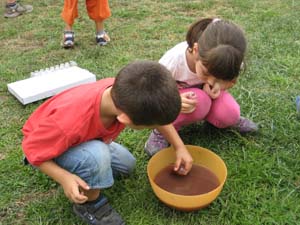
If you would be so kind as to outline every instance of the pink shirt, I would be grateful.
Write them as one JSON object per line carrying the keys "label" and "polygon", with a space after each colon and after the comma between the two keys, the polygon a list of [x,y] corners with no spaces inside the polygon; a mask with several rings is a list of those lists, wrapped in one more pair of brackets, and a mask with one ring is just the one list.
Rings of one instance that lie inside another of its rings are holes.
{"label": "pink shirt", "polygon": [[168,68],[171,72],[173,77],[177,82],[178,83],[180,88],[183,88],[190,87],[202,84],[204,83],[197,77],[197,74],[191,71],[188,66],[186,56],[186,51],[188,47],[188,45],[186,41],[185,41],[176,45],[165,53],[158,62]]}

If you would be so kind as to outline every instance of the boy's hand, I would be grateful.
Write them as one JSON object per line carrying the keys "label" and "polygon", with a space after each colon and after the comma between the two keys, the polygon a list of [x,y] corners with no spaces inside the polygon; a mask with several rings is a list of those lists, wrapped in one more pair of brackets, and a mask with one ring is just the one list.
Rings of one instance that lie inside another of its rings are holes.
{"label": "boy's hand", "polygon": [[61,184],[64,190],[65,195],[69,198],[72,202],[80,204],[86,202],[88,199],[88,197],[84,195],[83,189],[84,190],[89,190],[89,187],[86,182],[81,179],[81,178],[74,174],[69,174],[65,176],[62,183]]}
{"label": "boy's hand", "polygon": [[172,124],[168,124],[170,125],[166,125],[157,127],[158,131],[164,136],[173,147],[175,151],[176,157],[176,161],[174,167],[174,171],[177,173],[181,175],[186,175],[191,170],[193,162],[193,159],[177,132]]}
{"label": "boy's hand", "polygon": [[219,97],[221,90],[221,88],[218,82],[217,82],[211,87],[209,84],[205,83],[203,87],[203,90],[213,99],[217,99],[215,98]]}
{"label": "boy's hand", "polygon": [[176,152],[176,160],[174,168],[174,171],[178,173],[180,175],[187,175],[191,169],[192,168],[193,160],[193,159],[187,149],[184,147],[185,148],[177,149]]}
{"label": "boy's hand", "polygon": [[181,98],[182,104],[181,109],[181,113],[190,113],[194,111],[196,107],[197,101],[196,96],[194,92],[186,92],[181,94]]}
{"label": "boy's hand", "polygon": [[53,160],[49,160],[42,163],[37,167],[44,173],[51,177],[63,187],[65,195],[73,202],[78,203],[83,203],[87,201],[88,197],[84,195],[84,190],[87,190],[86,191],[90,189],[86,182],[76,175],[69,172],[57,165]]}

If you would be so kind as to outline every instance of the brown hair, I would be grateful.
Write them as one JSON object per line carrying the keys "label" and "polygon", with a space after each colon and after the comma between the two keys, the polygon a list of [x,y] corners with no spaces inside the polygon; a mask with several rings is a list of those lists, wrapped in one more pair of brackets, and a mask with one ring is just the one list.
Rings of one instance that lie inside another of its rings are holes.
{"label": "brown hair", "polygon": [[198,43],[200,60],[207,69],[208,73],[219,79],[230,81],[238,77],[246,50],[246,41],[243,30],[231,22],[219,19],[215,20],[208,18],[206,19],[201,19],[190,26],[186,36],[186,40],[190,49],[193,48],[194,43]]}
{"label": "brown hair", "polygon": [[129,64],[120,70],[113,85],[111,92],[114,103],[117,108],[127,114],[135,125],[164,125],[172,123],[179,114],[181,106],[181,100],[175,80],[173,79],[169,70],[168,70],[162,65],[157,62],[151,61],[137,61]]}

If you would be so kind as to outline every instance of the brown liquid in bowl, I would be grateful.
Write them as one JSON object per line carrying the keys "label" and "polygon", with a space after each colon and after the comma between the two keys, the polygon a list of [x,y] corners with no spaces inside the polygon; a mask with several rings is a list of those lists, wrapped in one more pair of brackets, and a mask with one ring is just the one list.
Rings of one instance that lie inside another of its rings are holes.
{"label": "brown liquid in bowl", "polygon": [[188,174],[184,176],[177,174],[174,170],[174,164],[171,164],[161,170],[155,177],[154,181],[158,186],[167,191],[175,194],[184,195],[198,195],[207,193],[213,190],[219,186],[219,181],[216,175],[208,169],[206,167],[194,164],[192,168]]}

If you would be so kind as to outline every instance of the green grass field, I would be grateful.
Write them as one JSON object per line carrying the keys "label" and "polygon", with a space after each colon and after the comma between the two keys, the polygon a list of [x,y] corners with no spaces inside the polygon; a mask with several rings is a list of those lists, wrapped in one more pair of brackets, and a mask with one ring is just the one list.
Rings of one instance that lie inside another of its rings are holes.
{"label": "green grass field", "polygon": [[80,1],[80,16],[73,27],[76,33],[76,47],[72,50],[63,50],[60,45],[64,25],[60,16],[63,1],[47,0],[22,0],[34,6],[34,12],[14,19],[4,19],[1,10],[0,27],[0,224],[82,224],[72,212],[70,203],[59,186],[47,177],[36,170],[23,166],[21,162],[22,156],[21,144],[22,138],[21,128],[28,117],[43,101],[23,106],[8,92],[6,84],[29,77],[30,72],[72,60],[77,62],[80,67],[85,68],[97,75],[97,79],[113,76],[126,64],[138,59],[158,60],[166,50],[184,39],[189,24],[201,17],[212,17],[216,16],[233,21],[244,28],[248,40],[247,69],[231,92],[241,106],[242,115],[252,119],[260,124],[260,130],[257,134],[243,136],[231,130],[220,130],[199,124],[184,128],[181,132],[182,137],[187,144],[199,145],[212,150],[223,158],[228,168],[228,177],[223,190],[218,198],[207,208],[191,213],[178,212],[165,206],[154,195],[147,179],[146,168],[148,159],[142,149],[150,131],[137,131],[126,129],[117,140],[128,147],[137,158],[137,167],[134,174],[127,179],[117,180],[112,188],[103,191],[110,201],[126,221],[128,225],[192,225],[205,224],[209,225],[232,224],[300,224],[300,120],[296,114],[295,97],[300,94],[300,22],[300,2],[295,0],[282,1],[278,0],[246,1],[239,0],[195,1],[164,0],[158,1],[143,0],[139,1],[111,0],[112,17],[106,21],[106,28],[112,40],[107,47],[96,47],[94,41],[94,23],[88,18],[83,1]]}

